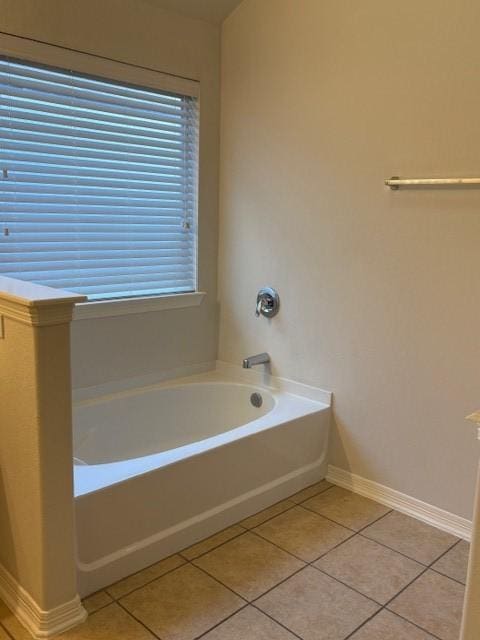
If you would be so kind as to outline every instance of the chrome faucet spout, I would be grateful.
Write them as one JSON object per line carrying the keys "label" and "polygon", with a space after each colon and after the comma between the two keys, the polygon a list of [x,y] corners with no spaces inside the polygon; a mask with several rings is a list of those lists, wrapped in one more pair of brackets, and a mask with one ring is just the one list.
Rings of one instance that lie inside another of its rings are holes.
{"label": "chrome faucet spout", "polygon": [[246,358],[243,361],[243,368],[248,369],[261,364],[270,364],[270,357],[268,353],[264,352],[264,353],[257,354]]}

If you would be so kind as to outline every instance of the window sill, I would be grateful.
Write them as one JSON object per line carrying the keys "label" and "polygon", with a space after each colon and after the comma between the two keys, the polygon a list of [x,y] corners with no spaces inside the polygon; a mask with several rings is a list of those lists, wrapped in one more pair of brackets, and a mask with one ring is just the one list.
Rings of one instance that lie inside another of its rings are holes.
{"label": "window sill", "polygon": [[176,309],[199,306],[206,294],[205,292],[188,293],[160,296],[143,297],[106,301],[98,301],[76,304],[73,317],[74,321],[89,319],[110,317],[151,312],[172,309]]}

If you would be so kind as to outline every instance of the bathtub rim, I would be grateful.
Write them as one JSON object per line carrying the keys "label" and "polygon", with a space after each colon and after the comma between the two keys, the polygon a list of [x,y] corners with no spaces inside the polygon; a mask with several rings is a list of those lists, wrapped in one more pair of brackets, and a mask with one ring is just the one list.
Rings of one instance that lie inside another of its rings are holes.
{"label": "bathtub rim", "polygon": [[271,390],[284,390],[292,394],[318,401],[331,407],[333,400],[333,393],[316,386],[282,377],[272,375],[270,371],[251,369],[244,369],[240,366],[233,363],[220,360],[192,364],[146,375],[117,380],[86,387],[74,387],[72,393],[74,406],[83,401],[127,391],[147,387],[154,387],[167,383],[180,382],[184,379],[191,379],[195,376],[211,375],[213,376],[221,374],[232,376],[235,380],[263,386]]}
{"label": "bathtub rim", "polygon": [[[283,404],[281,400],[282,396],[288,401],[290,395],[294,402],[299,397],[285,392],[277,392],[280,399],[272,410],[263,416],[257,419],[218,434],[172,449],[163,452],[121,461],[96,465],[72,465],[75,476],[74,489],[74,499],[77,500],[96,492],[107,490],[110,486],[128,482],[133,479],[179,463],[186,459],[203,455],[213,449],[219,449],[239,440],[251,437],[261,432],[273,430],[303,417],[323,412],[330,409],[329,405],[301,397],[309,405],[307,410],[288,412],[280,419],[275,419],[280,408]],[[86,479],[87,472],[92,477],[95,471],[114,474],[109,479],[102,482],[95,478],[93,487]],[[134,469],[125,474],[126,465]],[[83,488],[79,488],[83,479]]]}
{"label": "bathtub rim", "polygon": [[[76,500],[98,491],[106,490],[111,485],[127,482],[133,478],[153,472],[157,469],[175,464],[184,459],[202,454],[211,449],[228,445],[232,441],[248,437],[258,432],[278,427],[302,416],[320,412],[331,407],[332,394],[321,389],[272,375],[264,371],[245,370],[238,366],[218,361],[215,369],[193,375],[163,380],[155,384],[146,385],[140,388],[130,388],[103,395],[91,394],[89,399],[84,396],[82,400],[77,400],[73,406],[89,406],[116,399],[168,388],[208,382],[249,386],[268,392],[273,398],[275,405],[268,413],[254,420],[224,432],[176,448],[131,459],[97,465],[76,465],[72,459],[73,472],[75,476],[74,491],[74,499]],[[94,474],[93,467],[105,473],[111,472],[114,478],[101,482],[97,479],[89,484],[87,473]],[[305,401],[305,407],[301,410],[287,411],[277,419],[279,412],[284,411],[283,406],[285,399],[294,402]],[[127,473],[121,467],[130,466],[134,469]]]}

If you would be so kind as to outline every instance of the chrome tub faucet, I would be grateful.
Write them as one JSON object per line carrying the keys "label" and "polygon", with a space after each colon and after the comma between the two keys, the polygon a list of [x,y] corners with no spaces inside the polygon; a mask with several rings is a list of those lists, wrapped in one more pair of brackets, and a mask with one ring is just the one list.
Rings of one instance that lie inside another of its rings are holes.
{"label": "chrome tub faucet", "polygon": [[270,364],[270,357],[268,353],[264,352],[264,353],[257,354],[246,358],[243,361],[243,368],[248,369],[258,365],[265,364]]}

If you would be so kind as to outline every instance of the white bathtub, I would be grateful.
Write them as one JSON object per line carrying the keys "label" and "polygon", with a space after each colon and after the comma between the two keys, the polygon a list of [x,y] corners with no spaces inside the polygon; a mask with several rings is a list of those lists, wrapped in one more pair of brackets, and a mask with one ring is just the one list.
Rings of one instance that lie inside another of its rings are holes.
{"label": "white bathtub", "polygon": [[[230,365],[219,365],[214,372],[82,400],[74,404],[74,455],[79,591],[85,596],[261,509],[324,477],[326,473],[326,458],[330,417],[330,393],[272,377],[264,379],[257,371],[246,371]],[[261,407],[252,406],[251,395],[261,395]]]}

